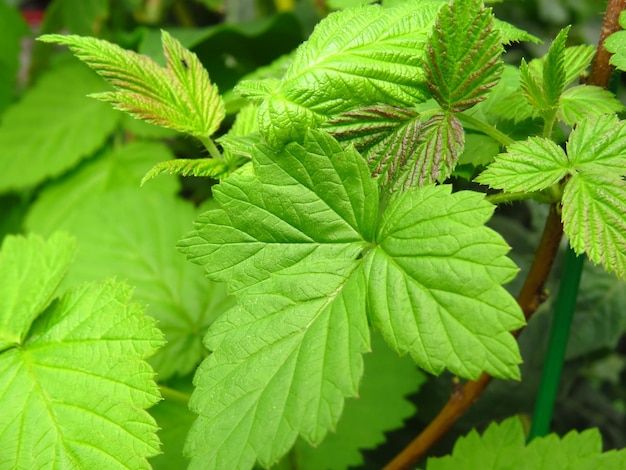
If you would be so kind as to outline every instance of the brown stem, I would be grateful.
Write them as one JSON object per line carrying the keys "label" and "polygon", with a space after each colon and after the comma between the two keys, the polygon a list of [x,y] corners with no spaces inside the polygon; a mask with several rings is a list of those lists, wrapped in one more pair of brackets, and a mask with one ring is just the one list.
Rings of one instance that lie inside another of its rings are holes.
{"label": "brown stem", "polygon": [[[463,387],[457,389],[435,419],[399,454],[386,466],[383,470],[405,470],[424,456],[430,447],[448,431],[458,419],[479,397],[493,378],[484,372],[477,381],[467,381]],[[545,297],[543,287],[553,265],[563,233],[563,227],[555,205],[552,205],[544,229],[543,235],[530,270],[517,300],[522,309],[527,320],[533,315]],[[610,54],[604,47],[604,41],[611,34],[621,29],[618,21],[620,12],[626,9],[626,0],[609,0],[605,15],[597,52],[593,62],[591,72],[586,82],[591,85],[607,88],[613,68],[609,63]],[[521,330],[514,332],[517,337]]]}
{"label": "brown stem", "polygon": [[[429,448],[443,436],[466,410],[475,402],[493,378],[484,372],[477,381],[469,381],[453,393],[447,403],[434,420],[400,453],[386,466],[383,470],[400,470],[407,469],[425,455]],[[555,205],[552,205],[544,227],[544,231],[533,262],[527,277],[517,299],[527,320],[531,317],[545,298],[544,286],[553,265],[563,233],[563,227]],[[513,335],[518,336],[521,330],[517,330]]]}
{"label": "brown stem", "polygon": [[604,42],[607,37],[613,33],[620,30],[619,19],[619,15],[622,10],[626,9],[626,0],[609,0],[604,18],[601,34],[598,45],[598,49],[593,61],[591,72],[586,82],[588,84],[608,88],[610,77],[614,69],[609,63],[611,54],[604,48]]}

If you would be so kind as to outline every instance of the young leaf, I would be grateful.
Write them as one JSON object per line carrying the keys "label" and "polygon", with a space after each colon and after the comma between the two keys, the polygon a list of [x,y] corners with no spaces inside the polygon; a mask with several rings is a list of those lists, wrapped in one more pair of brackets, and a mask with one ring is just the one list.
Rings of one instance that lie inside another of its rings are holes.
{"label": "young leaf", "polygon": [[47,178],[57,176],[70,169],[101,146],[117,125],[121,115],[102,103],[86,98],[87,93],[103,89],[103,83],[96,75],[80,63],[61,66],[45,74],[31,90],[24,95],[23,99],[5,112],[0,130],[0,192],[12,189],[23,189],[40,183]]}
{"label": "young leaf", "polygon": [[[422,101],[428,96],[422,64],[426,36],[442,3],[434,0],[422,1],[405,1],[391,8],[383,8],[377,5],[345,10],[330,15],[318,24],[308,41],[299,48],[292,63],[281,80],[255,87],[255,97],[266,96],[259,109],[259,125],[262,134],[273,146],[292,141],[302,141],[306,129],[318,125],[329,117],[348,110],[383,102],[391,105],[400,106]],[[252,98],[251,86],[244,83],[238,89]]]}
{"label": "young leaf", "polygon": [[154,178],[159,175],[166,174],[171,174],[187,176],[206,177],[211,177],[217,179],[221,178],[228,174],[229,170],[227,163],[225,161],[211,158],[202,158],[198,159],[177,159],[164,161],[160,162],[151,168],[142,179],[141,186],[149,180]]}
{"label": "young leaf", "polygon": [[585,252],[593,262],[602,264],[607,271],[613,272],[622,279],[626,279],[626,222],[624,216],[626,212],[626,183],[623,179],[607,174],[603,172],[586,171],[573,176],[566,185],[563,196],[563,207],[562,216],[565,233],[568,237],[571,245],[578,254]]}
{"label": "young leaf", "polygon": [[494,28],[492,10],[483,8],[481,0],[451,1],[440,10],[433,30],[427,41],[425,60],[425,68],[428,86],[433,96],[443,109],[454,112],[460,112],[485,99],[490,89],[496,85],[503,67],[500,57],[503,51],[499,34]]}
{"label": "young leaf", "polygon": [[[156,434],[156,424],[144,409],[156,403],[161,398],[153,378],[154,372],[143,360],[161,345],[162,338],[153,321],[144,315],[141,308],[129,302],[131,291],[126,285],[110,281],[99,284],[87,284],[70,291],[51,304],[23,297],[24,293],[37,291],[42,285],[42,272],[53,274],[40,298],[50,298],[57,283],[55,269],[61,270],[67,262],[67,253],[72,250],[71,239],[56,235],[47,243],[33,236],[23,242],[9,236],[2,249],[0,271],[8,275],[5,289],[10,299],[18,299],[29,304],[26,310],[1,309],[0,313],[3,338],[10,332],[3,327],[16,322],[26,327],[17,341],[0,354],[0,466],[10,468],[44,468],[50,466],[66,468],[101,468],[148,469],[147,457],[157,454],[159,444]],[[25,271],[19,264],[4,264],[20,258],[29,261]],[[48,262],[61,261],[52,271]]]}
{"label": "young leaf", "polygon": [[565,56],[565,45],[570,27],[569,26],[561,30],[551,45],[546,55],[543,59],[543,74],[542,76],[544,97],[546,102],[547,107],[556,107],[566,84],[566,71],[564,62]]}
{"label": "young leaf", "polygon": [[497,189],[502,189],[509,192],[518,191],[532,192],[547,188],[557,183],[568,174],[569,166],[568,158],[564,151],[551,140],[538,137],[531,137],[525,141],[515,142],[508,147],[506,153],[499,154],[491,165],[475,179],[475,181]]}
{"label": "young leaf", "polygon": [[[197,229],[181,241],[179,247],[192,260],[204,266],[211,279],[227,281],[240,300],[238,306],[221,316],[210,328],[204,343],[213,352],[200,367],[191,406],[199,415],[186,449],[194,467],[208,464],[210,468],[250,468],[256,460],[270,466],[290,448],[298,434],[316,445],[337,422],[346,396],[354,396],[362,372],[361,355],[369,346],[368,314],[395,350],[409,352],[422,368],[438,374],[446,366],[459,375],[476,378],[483,369],[502,377],[516,377],[520,360],[511,331],[524,323],[518,304],[500,285],[513,277],[518,269],[504,256],[509,249],[498,235],[483,225],[494,209],[479,193],[463,192],[450,195],[450,187],[443,186],[409,190],[391,203],[379,227],[377,186],[361,156],[350,147],[345,150],[325,132],[309,131],[303,144],[291,143],[278,152],[260,144],[253,155],[254,173],[238,173],[221,182],[214,193],[222,208],[205,213],[197,222]],[[406,238],[420,237],[420,243],[406,244]]]}
{"label": "young leaf", "polygon": [[450,456],[428,459],[426,470],[480,469],[485,470],[539,470],[592,468],[597,469],[611,469],[622,468],[626,463],[626,450],[602,452],[601,435],[597,429],[590,429],[580,433],[573,431],[561,438],[553,434],[533,439],[529,444],[525,444],[526,438],[521,421],[516,417],[505,420],[500,424],[492,423],[481,437],[474,429],[467,435],[458,439]]}
{"label": "young leaf", "polygon": [[614,178],[619,178],[626,175],[626,121],[621,121],[614,115],[604,115],[596,117],[589,117],[580,123],[572,132],[567,144],[567,152],[572,167],[578,172],[598,172]]}
{"label": "young leaf", "polygon": [[[402,166],[394,172],[390,172],[391,186],[405,190],[415,186],[423,186],[436,181],[441,181],[448,177],[452,172],[464,147],[464,132],[461,123],[452,113],[444,112],[438,112],[431,116],[421,127],[419,138],[419,146],[410,154],[411,148],[407,148],[406,160],[402,162]],[[406,148],[400,147],[397,152],[403,153]]]}
{"label": "young leaf", "polygon": [[572,126],[588,117],[600,116],[604,114],[612,114],[624,110],[624,106],[616,97],[613,93],[600,87],[588,85],[579,85],[568,89],[563,92],[560,99],[560,107],[557,116],[568,125]]}
{"label": "young leaf", "polygon": [[218,93],[217,87],[210,82],[208,74],[196,56],[185,48],[166,31],[162,31],[162,43],[167,65],[164,69],[147,57],[125,49],[103,40],[78,36],[50,35],[41,36],[38,40],[66,45],[81,59],[112,84],[118,91],[93,94],[96,98],[112,103],[114,107],[141,119],[204,139],[208,138],[216,131],[224,117],[224,105]]}

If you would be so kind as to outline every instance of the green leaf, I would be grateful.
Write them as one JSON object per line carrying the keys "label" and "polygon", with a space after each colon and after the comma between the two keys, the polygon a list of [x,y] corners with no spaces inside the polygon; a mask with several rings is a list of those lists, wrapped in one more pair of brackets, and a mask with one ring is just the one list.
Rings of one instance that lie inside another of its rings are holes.
{"label": "green leaf", "polygon": [[360,155],[352,149],[343,150],[339,144],[324,133],[310,132],[304,145],[292,144],[278,154],[268,146],[261,144],[255,149],[255,174],[232,175],[213,189],[214,196],[224,210],[209,211],[201,215],[196,222],[197,229],[181,241],[179,246],[190,260],[203,266],[208,276],[214,279],[228,282],[232,292],[237,292],[309,257],[318,258],[356,257],[373,237],[374,223],[377,217],[378,194],[376,185]]}
{"label": "green leaf", "polygon": [[615,113],[619,112],[624,110],[624,105],[616,98],[614,94],[600,87],[585,85],[580,85],[565,90],[560,99],[560,106],[558,114],[559,119],[572,127],[587,117],[592,117]]}
{"label": "green leaf", "polygon": [[566,357],[568,360],[602,350],[615,350],[621,337],[626,331],[626,312],[623,307],[626,303],[626,286],[625,281],[617,278],[612,274],[608,273],[601,267],[586,263],[584,268],[569,340]]}
{"label": "green leaf", "polygon": [[[324,441],[315,449],[301,439],[297,441],[292,453],[284,462],[293,465],[294,460],[299,470],[346,469],[364,464],[360,450],[373,448],[386,441],[384,433],[402,426],[403,420],[411,416],[416,411],[413,405],[405,396],[415,393],[426,379],[425,374],[421,373],[407,357],[400,358],[387,346],[379,335],[373,335],[372,340],[373,353],[364,355],[364,376],[359,388],[359,398],[346,400],[345,407],[336,431],[329,433]],[[294,467],[285,464],[285,469]]]}
{"label": "green leaf", "polygon": [[17,10],[11,7],[6,2],[0,2],[0,43],[2,46],[0,49],[0,115],[12,100],[15,92],[15,85],[19,67],[19,61],[21,48],[20,39],[29,34],[29,30],[26,24]]}
{"label": "green leaf", "polygon": [[198,159],[177,159],[160,162],[152,167],[143,178],[141,182],[142,185],[159,175],[168,174],[187,176],[221,178],[228,174],[229,170],[228,166],[225,161],[211,158],[202,158]]}
{"label": "green leaf", "polygon": [[[84,285],[70,291],[53,302],[49,302],[57,283],[55,271],[63,269],[73,245],[67,237],[56,235],[47,243],[36,237],[18,241],[11,236],[2,248],[2,263],[28,255],[32,257],[27,272],[18,263],[2,267],[1,271],[14,270],[7,278],[15,281],[6,284],[9,298],[19,298],[37,310],[23,311],[0,310],[3,319],[15,314],[10,320],[25,326],[28,330],[18,343],[0,353],[0,463],[4,468],[87,468],[148,469],[147,457],[157,454],[159,444],[156,434],[156,424],[144,409],[161,399],[153,377],[154,373],[144,360],[162,344],[162,337],[153,320],[143,315],[141,307],[129,302],[131,288],[113,281]],[[42,271],[51,274],[41,298],[48,297],[48,302],[32,301],[23,293],[35,292],[42,287]],[[61,261],[52,271],[49,262]]]}
{"label": "green leaf", "polygon": [[[299,48],[290,67],[279,82],[274,81],[264,91],[265,99],[259,109],[259,126],[264,137],[273,145],[302,140],[306,128],[317,126],[327,118],[345,111],[382,102],[397,106],[423,101],[428,95],[422,63],[426,36],[442,3],[438,1],[407,1],[391,8],[382,8],[377,5],[351,9],[333,13],[319,23],[308,41]],[[241,85],[239,91],[251,90],[250,85]]]}
{"label": "green leaf", "polygon": [[[119,188],[139,188],[141,179],[148,169],[158,161],[170,159],[174,156],[165,144],[145,142],[132,142],[106,152],[98,158],[88,161],[76,171],[62,179],[46,186],[31,207],[24,226],[29,230],[44,234],[50,234],[63,225],[67,226],[73,219],[75,210],[80,203],[91,195]],[[180,185],[174,177],[166,177],[152,183],[148,189],[172,195],[179,191]]]}
{"label": "green leaf", "polygon": [[5,350],[23,342],[33,321],[49,306],[58,287],[65,275],[74,256],[75,249],[73,241],[65,235],[57,233],[47,242],[40,238],[32,236],[28,238],[9,236],[4,239],[0,255],[0,327],[0,353]]}
{"label": "green leaf", "polygon": [[438,374],[446,367],[459,376],[475,378],[484,370],[493,375],[509,378],[519,378],[517,366],[520,360],[516,342],[508,332],[525,324],[517,302],[499,285],[512,280],[518,269],[505,255],[509,248],[497,234],[483,225],[495,209],[479,193],[467,192],[450,193],[450,186],[427,186],[418,190],[407,191],[392,201],[382,219],[376,239],[377,245],[366,258],[364,267],[368,280],[368,304],[373,325],[380,330],[389,344],[401,354],[409,353],[422,369]]}
{"label": "green leaf", "polygon": [[493,422],[481,436],[474,430],[467,435],[458,439],[451,455],[439,458],[428,458],[426,470],[478,469],[491,470],[532,470],[573,469],[616,469],[626,465],[626,450],[602,452],[601,435],[597,429],[590,429],[580,433],[573,431],[561,438],[554,434],[533,439],[529,444],[525,444],[526,437],[521,422],[517,416],[506,420],[499,424]]}
{"label": "green leaf", "polygon": [[[539,38],[506,22],[500,20],[494,17],[494,27],[500,34],[502,44],[509,45],[515,42],[521,42],[528,41],[537,44],[543,42]],[[484,2],[487,3],[497,3],[495,2]]]}
{"label": "green leaf", "polygon": [[[213,353],[202,363],[195,379],[196,387],[190,407],[200,415],[190,435],[186,452],[192,459],[191,468],[250,468],[257,459],[263,466],[275,463],[293,444],[298,434],[317,445],[340,418],[344,397],[355,395],[362,370],[361,355],[369,346],[368,316],[397,351],[410,353],[423,369],[437,374],[447,367],[457,374],[475,378],[484,370],[501,377],[517,377],[520,360],[515,340],[508,332],[524,324],[518,304],[500,285],[514,277],[518,269],[504,256],[509,249],[498,234],[483,226],[495,208],[480,193],[463,192],[450,195],[450,186],[416,188],[393,200],[379,224],[377,186],[361,156],[351,147],[344,149],[326,133],[309,131],[303,144],[291,143],[278,152],[260,144],[253,155],[254,173],[238,173],[222,181],[213,192],[222,209],[209,211],[196,220],[197,229],[178,244],[189,259],[204,266],[209,278],[226,281],[238,297],[238,306],[222,315],[210,328],[204,343]],[[417,236],[421,243],[405,243]]]}
{"label": "green leaf", "polygon": [[561,30],[551,45],[546,55],[543,59],[543,90],[545,102],[547,107],[556,107],[566,84],[566,71],[564,62],[565,52],[565,45],[570,27],[569,26]]}
{"label": "green leaf", "polygon": [[621,121],[614,115],[604,115],[602,116],[589,116],[573,130],[567,144],[567,153],[572,166],[577,171],[584,172],[588,171],[592,172],[603,173],[608,176],[618,179],[626,174],[626,121]]}
{"label": "green leaf", "polygon": [[[391,175],[393,188],[400,188],[404,190],[416,186],[423,186],[436,181],[442,181],[451,174],[464,147],[464,132],[461,123],[452,113],[439,112],[432,115],[422,126],[419,137],[419,146],[415,151],[406,155],[406,159],[398,171]],[[402,152],[404,150],[401,146],[398,150]],[[407,152],[412,151],[409,146]]]}
{"label": "green leaf", "polygon": [[486,184],[493,188],[500,189],[511,192],[518,191],[530,192],[545,189],[557,183],[568,174],[570,164],[567,156],[563,150],[551,140],[539,137],[531,137],[525,141],[515,142],[509,146],[506,153],[499,154],[491,165],[474,180],[479,183]]}
{"label": "green leaf", "polygon": [[12,189],[23,189],[37,184],[50,177],[58,176],[98,149],[112,132],[119,121],[120,114],[99,102],[85,98],[88,93],[101,89],[103,84],[98,77],[82,65],[72,64],[55,69],[43,76],[33,88],[20,101],[5,112],[0,130],[0,192]]}
{"label": "green leaf", "polygon": [[249,104],[240,110],[232,126],[226,134],[216,140],[223,148],[223,153],[224,159],[232,168],[236,168],[251,158],[253,147],[259,140],[258,123],[257,117],[258,113],[258,109],[255,105]]}
{"label": "green leaf", "polygon": [[196,417],[188,408],[189,397],[193,388],[190,377],[185,377],[170,384],[171,380],[166,387],[159,387],[163,396],[163,400],[149,410],[150,414],[154,417],[159,428],[158,435],[162,443],[162,453],[150,459],[153,470],[161,470],[184,469],[188,467],[189,460],[183,456],[183,452],[185,440]]}
{"label": "green leaf", "polygon": [[165,69],[159,66],[149,58],[121,48],[104,40],[76,36],[50,35],[41,36],[38,40],[66,45],[81,59],[112,84],[118,91],[93,94],[98,99],[112,103],[114,107],[146,121],[192,135],[202,139],[209,137],[216,131],[224,117],[224,105],[218,93],[217,87],[211,83],[208,74],[196,56],[185,48],[164,30],[162,36],[162,44],[167,63]]}
{"label": "green leaf", "polygon": [[[610,63],[620,70],[626,70],[626,31],[617,31],[609,36],[604,42],[603,46],[610,52],[614,55],[610,58]],[[626,12],[620,12],[619,22],[623,29],[626,27]]]}
{"label": "green leaf", "polygon": [[606,270],[614,273],[622,279],[626,279],[626,221],[624,217],[626,213],[626,181],[609,174],[605,170],[601,172],[586,171],[573,176],[568,182],[564,191],[562,217],[564,225],[564,230],[574,250],[579,254],[586,252],[589,258],[595,263],[601,263]]}
{"label": "green leaf", "polygon": [[428,86],[433,96],[443,109],[455,112],[460,112],[485,99],[488,93],[497,83],[503,67],[500,57],[504,50],[498,33],[494,28],[492,10],[483,8],[482,1],[477,0],[451,2],[440,10],[433,30],[427,41],[425,61],[425,68]]}
{"label": "green leaf", "polygon": [[160,382],[174,375],[189,374],[207,353],[202,345],[202,337],[213,320],[232,305],[232,299],[227,297],[225,285],[210,283],[204,277],[201,270],[187,262],[173,249],[177,241],[188,228],[196,213],[190,204],[159,193],[137,189],[113,190],[86,198],[74,207],[69,217],[58,225],[75,235],[78,241],[79,250],[74,264],[67,276],[66,285],[72,286],[82,282],[112,276],[126,280],[135,287],[134,299],[147,305],[147,313],[158,321],[168,343],[150,358],[151,365],[157,370]]}
{"label": "green leaf", "polygon": [[569,84],[577,80],[579,80],[589,66],[595,54],[595,47],[591,45],[579,45],[565,48],[563,62],[563,66],[565,73],[565,85]]}

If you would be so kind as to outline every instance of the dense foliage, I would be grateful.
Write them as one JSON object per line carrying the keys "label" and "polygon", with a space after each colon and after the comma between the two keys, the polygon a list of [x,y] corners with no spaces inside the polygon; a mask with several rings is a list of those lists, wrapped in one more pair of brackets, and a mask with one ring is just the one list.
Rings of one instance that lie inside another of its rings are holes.
{"label": "dense foliage", "polygon": [[[277,1],[270,10],[240,8],[228,1],[164,2],[154,9],[139,2],[90,1],[55,0],[47,7],[39,39],[26,54],[19,40],[30,33],[14,6],[0,2],[0,84],[0,236],[0,468],[120,468],[285,469],[376,468],[389,461],[416,431],[410,427],[391,436],[408,418],[425,431],[386,468],[469,469],[624,468],[626,461],[625,447],[623,378],[626,363],[618,343],[626,329],[626,127],[619,117],[625,107],[598,70],[625,67],[623,32],[608,37],[604,60],[594,46],[572,39],[577,25],[560,28],[537,58],[514,56],[527,43],[533,51],[540,38],[499,18],[479,0],[336,1],[321,5]],[[496,379],[458,425],[439,450],[430,449],[489,384]],[[618,21],[609,1],[605,20]],[[216,25],[192,28],[194,20]],[[593,420],[602,406],[605,422]]]}

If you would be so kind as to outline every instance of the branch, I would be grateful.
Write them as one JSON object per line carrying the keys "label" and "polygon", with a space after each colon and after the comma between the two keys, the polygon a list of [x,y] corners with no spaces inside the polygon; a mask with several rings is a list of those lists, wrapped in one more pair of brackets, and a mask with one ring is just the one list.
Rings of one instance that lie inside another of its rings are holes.
{"label": "branch", "polygon": [[607,37],[617,31],[621,30],[619,23],[619,18],[620,12],[626,8],[626,0],[609,0],[605,14],[597,51],[592,64],[592,68],[589,76],[586,81],[587,84],[608,88],[610,77],[614,69],[609,62],[611,55],[604,47],[604,43]]}

